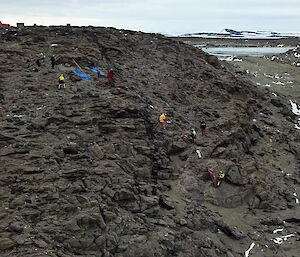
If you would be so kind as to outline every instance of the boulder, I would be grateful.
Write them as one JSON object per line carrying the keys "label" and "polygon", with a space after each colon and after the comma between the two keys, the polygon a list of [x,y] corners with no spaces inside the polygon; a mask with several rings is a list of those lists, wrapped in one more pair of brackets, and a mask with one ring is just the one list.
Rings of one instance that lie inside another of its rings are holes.
{"label": "boulder", "polygon": [[16,244],[16,243],[9,238],[1,237],[0,238],[0,250],[7,250],[12,248],[17,245]]}
{"label": "boulder", "polygon": [[234,184],[239,185],[243,185],[247,184],[249,179],[248,180],[248,175],[245,170],[240,171],[239,167],[235,166],[231,166],[225,176],[226,181],[228,181]]}
{"label": "boulder", "polygon": [[175,206],[173,202],[170,198],[165,195],[161,195],[159,199],[159,205],[163,208],[168,209],[166,210],[171,210],[175,208]]}
{"label": "boulder", "polygon": [[102,160],[104,157],[105,156],[99,145],[96,143],[94,143],[90,148],[91,153],[92,153],[94,158],[97,159]]}

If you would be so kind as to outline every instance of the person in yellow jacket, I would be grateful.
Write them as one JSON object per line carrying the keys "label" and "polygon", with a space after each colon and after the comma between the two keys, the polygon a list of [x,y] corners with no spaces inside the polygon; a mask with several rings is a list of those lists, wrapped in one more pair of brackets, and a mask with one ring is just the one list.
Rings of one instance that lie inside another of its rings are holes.
{"label": "person in yellow jacket", "polygon": [[221,182],[221,178],[222,180],[225,176],[225,175],[220,169],[219,174],[219,176],[217,184],[217,186],[220,186]]}
{"label": "person in yellow jacket", "polygon": [[59,78],[58,84],[59,82],[58,88],[60,89],[63,88],[61,87],[66,88],[64,75],[62,73]]}
{"label": "person in yellow jacket", "polygon": [[162,113],[160,116],[160,122],[163,129],[165,129],[165,125],[166,113]]}
{"label": "person in yellow jacket", "polygon": [[195,129],[193,128],[191,128],[191,135],[190,135],[192,143],[194,144],[195,142],[196,136],[197,134]]}

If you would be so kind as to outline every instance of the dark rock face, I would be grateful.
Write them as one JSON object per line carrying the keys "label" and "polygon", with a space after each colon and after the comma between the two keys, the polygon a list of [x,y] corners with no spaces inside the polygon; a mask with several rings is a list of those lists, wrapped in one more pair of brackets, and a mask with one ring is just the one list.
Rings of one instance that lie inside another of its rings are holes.
{"label": "dark rock face", "polygon": [[[287,109],[284,99],[272,101],[270,92],[257,88],[234,73],[228,65],[194,48],[159,35],[103,28],[73,28],[51,27],[1,31],[0,44],[0,105],[0,148],[0,256],[102,256],[106,257],[145,256],[238,256],[242,254],[241,246],[250,244],[257,237],[256,230],[262,235],[260,245],[269,244],[270,230],[286,221],[291,225],[285,229],[292,230],[299,222],[298,216],[293,214],[280,218],[280,211],[299,211],[294,194],[299,184],[299,154],[297,137],[293,134],[293,122],[282,117],[280,121],[273,119],[274,115]],[[112,85],[89,71],[90,66],[114,68],[117,77]],[[207,170],[208,166],[225,174],[220,187],[214,189]],[[82,81],[70,71],[76,67],[74,61],[92,77],[90,81]],[[198,133],[194,144],[185,141],[184,134],[195,127]],[[65,73],[67,88],[62,90],[57,89],[57,76]],[[47,49],[59,57],[57,67],[52,71]],[[282,250],[270,246],[265,256],[284,256]],[[161,112],[166,112],[169,122],[163,130],[158,122]],[[204,119],[207,123],[207,135],[201,136],[200,123]],[[281,172],[278,159],[286,165],[290,175]],[[40,67],[36,69],[35,58],[42,53]],[[268,217],[264,216],[266,211],[273,214]]]}

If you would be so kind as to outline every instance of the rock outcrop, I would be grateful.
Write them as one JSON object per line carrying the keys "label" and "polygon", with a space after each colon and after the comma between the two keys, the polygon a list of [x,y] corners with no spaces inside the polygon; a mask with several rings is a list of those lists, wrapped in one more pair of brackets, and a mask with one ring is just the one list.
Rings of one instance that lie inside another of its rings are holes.
{"label": "rock outcrop", "polygon": [[[284,224],[287,232],[295,233],[299,222],[299,208],[295,200],[295,192],[299,191],[299,137],[294,129],[293,116],[287,117],[282,114],[289,104],[287,99],[274,100],[269,90],[259,88],[237,74],[227,65],[193,47],[160,35],[106,28],[76,28],[70,27],[26,28],[0,30],[0,115],[0,256],[114,256],[118,257],[141,256],[241,256],[253,240],[259,242],[258,251],[264,251],[269,256],[284,256],[283,251],[270,241],[273,227]],[[112,67],[117,76],[113,85],[107,84],[105,78],[99,78],[87,69],[93,66],[105,69]],[[207,172],[208,167],[224,171],[225,178],[220,187],[214,188]],[[196,128],[198,135],[194,144],[185,141],[183,136],[192,127]],[[71,71],[78,66],[91,75],[91,80],[83,81]],[[170,122],[163,131],[158,122],[159,115],[165,111]],[[57,90],[57,80],[60,73],[65,74],[67,89]],[[207,124],[207,136],[201,136],[200,123],[204,119]],[[52,71],[49,58],[54,53],[57,57],[57,67]],[[280,115],[280,120],[272,118],[274,113]],[[40,59],[41,67],[36,66],[36,59]],[[198,157],[197,150],[202,153],[202,159]],[[296,246],[290,245],[291,252]]]}

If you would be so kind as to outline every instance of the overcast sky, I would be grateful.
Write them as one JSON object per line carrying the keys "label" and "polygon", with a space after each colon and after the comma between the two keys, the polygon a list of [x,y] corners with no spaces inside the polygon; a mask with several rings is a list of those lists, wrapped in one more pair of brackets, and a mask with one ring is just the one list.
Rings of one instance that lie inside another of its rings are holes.
{"label": "overcast sky", "polygon": [[282,32],[300,32],[300,0],[11,0],[0,0],[0,21],[14,25],[18,22],[23,22],[28,25],[32,25],[35,23],[41,25],[63,25],[70,23],[73,25],[84,25],[105,26],[150,32],[171,33],[205,32],[220,32],[225,28],[229,28],[237,30],[264,30]]}

